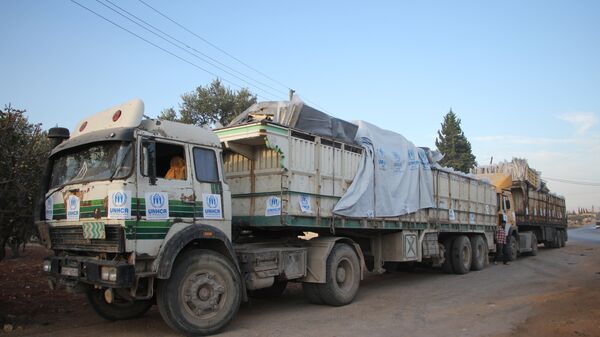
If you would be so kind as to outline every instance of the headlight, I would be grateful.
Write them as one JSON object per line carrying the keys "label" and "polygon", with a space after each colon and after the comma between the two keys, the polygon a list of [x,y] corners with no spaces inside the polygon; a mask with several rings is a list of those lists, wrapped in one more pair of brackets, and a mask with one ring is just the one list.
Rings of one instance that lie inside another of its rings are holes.
{"label": "headlight", "polygon": [[116,282],[117,278],[117,269],[116,267],[106,266],[102,266],[101,269],[101,279],[106,281],[115,282]]}
{"label": "headlight", "polygon": [[44,260],[43,263],[43,271],[49,273],[50,273],[52,268],[52,264],[50,260]]}

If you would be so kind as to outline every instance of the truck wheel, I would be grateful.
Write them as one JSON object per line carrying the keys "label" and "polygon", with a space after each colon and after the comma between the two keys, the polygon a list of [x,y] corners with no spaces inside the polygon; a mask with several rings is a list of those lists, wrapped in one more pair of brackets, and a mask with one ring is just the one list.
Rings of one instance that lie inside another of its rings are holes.
{"label": "truck wheel", "polygon": [[325,304],[336,306],[341,306],[351,303],[355,296],[358,290],[360,281],[360,267],[359,260],[355,251],[347,244],[336,244],[328,256],[326,266],[326,283],[322,284],[317,284],[321,298]]}
{"label": "truck wheel", "polygon": [[452,246],[452,264],[454,273],[459,274],[465,274],[469,272],[471,268],[472,262],[472,248],[470,240],[467,236],[462,235],[457,237],[456,238]]}
{"label": "truck wheel", "polygon": [[453,236],[449,236],[443,241],[444,253],[444,261],[442,265],[442,269],[444,273],[450,274],[454,273],[452,259],[452,246],[454,242],[455,237]]}
{"label": "truck wheel", "polygon": [[514,261],[517,259],[518,255],[518,246],[516,238],[512,235],[511,235],[507,237],[507,245],[508,251],[509,261]]}
{"label": "truck wheel", "polygon": [[303,292],[308,301],[313,304],[323,304],[323,301],[320,295],[318,284],[314,283],[303,282],[302,284]]}
{"label": "truck wheel", "polygon": [[239,308],[241,301],[241,282],[240,277],[233,263],[221,254],[208,250],[196,249],[187,252],[178,258],[170,277],[166,280],[159,280],[157,291],[157,303],[162,317],[169,326],[188,335],[200,335],[213,334],[225,326],[234,316]]}
{"label": "truck wheel", "polygon": [[566,243],[566,239],[565,236],[566,236],[564,231],[559,231],[560,243],[560,247],[565,247]]}
{"label": "truck wheel", "polygon": [[532,232],[531,245],[531,252],[528,254],[535,257],[538,253],[538,244],[537,237],[534,232],[533,234]]}
{"label": "truck wheel", "polygon": [[479,235],[472,237],[471,242],[472,257],[471,270],[477,271],[483,269],[488,263],[488,247],[486,242],[482,236]]}
{"label": "truck wheel", "polygon": [[112,303],[106,302],[104,294],[105,289],[97,289],[91,288],[86,293],[87,300],[90,305],[98,315],[105,319],[110,321],[132,319],[143,315],[152,307],[153,303],[152,299],[146,300],[136,300],[130,301],[118,295],[117,291],[114,291],[114,297]]}
{"label": "truck wheel", "polygon": [[248,290],[248,296],[255,298],[273,298],[280,297],[286,289],[288,281],[284,280],[282,281],[275,281],[273,285],[269,287],[260,289],[252,290]]}

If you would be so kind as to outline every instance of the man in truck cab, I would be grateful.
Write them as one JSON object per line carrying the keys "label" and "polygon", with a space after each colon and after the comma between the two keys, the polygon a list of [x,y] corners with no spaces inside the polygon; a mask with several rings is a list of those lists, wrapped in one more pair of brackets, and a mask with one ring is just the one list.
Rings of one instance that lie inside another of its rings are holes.
{"label": "man in truck cab", "polygon": [[170,162],[170,168],[167,172],[165,176],[166,179],[170,179],[185,180],[186,178],[186,169],[185,160],[179,156],[173,156]]}

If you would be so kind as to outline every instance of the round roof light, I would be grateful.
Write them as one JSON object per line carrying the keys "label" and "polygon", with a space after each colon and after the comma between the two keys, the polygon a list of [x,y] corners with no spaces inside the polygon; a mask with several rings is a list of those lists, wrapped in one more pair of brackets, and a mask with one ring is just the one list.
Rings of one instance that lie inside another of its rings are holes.
{"label": "round roof light", "polygon": [[113,122],[119,121],[118,120],[121,116],[122,112],[121,110],[117,110],[113,115],[112,118]]}
{"label": "round roof light", "polygon": [[79,132],[82,132],[86,127],[88,123],[87,121],[84,121],[80,127],[79,130]]}

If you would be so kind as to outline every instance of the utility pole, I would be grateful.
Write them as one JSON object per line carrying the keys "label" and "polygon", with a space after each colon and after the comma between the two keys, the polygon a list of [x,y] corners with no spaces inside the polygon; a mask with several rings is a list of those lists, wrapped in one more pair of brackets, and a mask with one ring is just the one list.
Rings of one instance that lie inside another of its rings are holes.
{"label": "utility pole", "polygon": [[295,90],[291,89],[289,89],[289,100],[291,101],[295,92]]}

